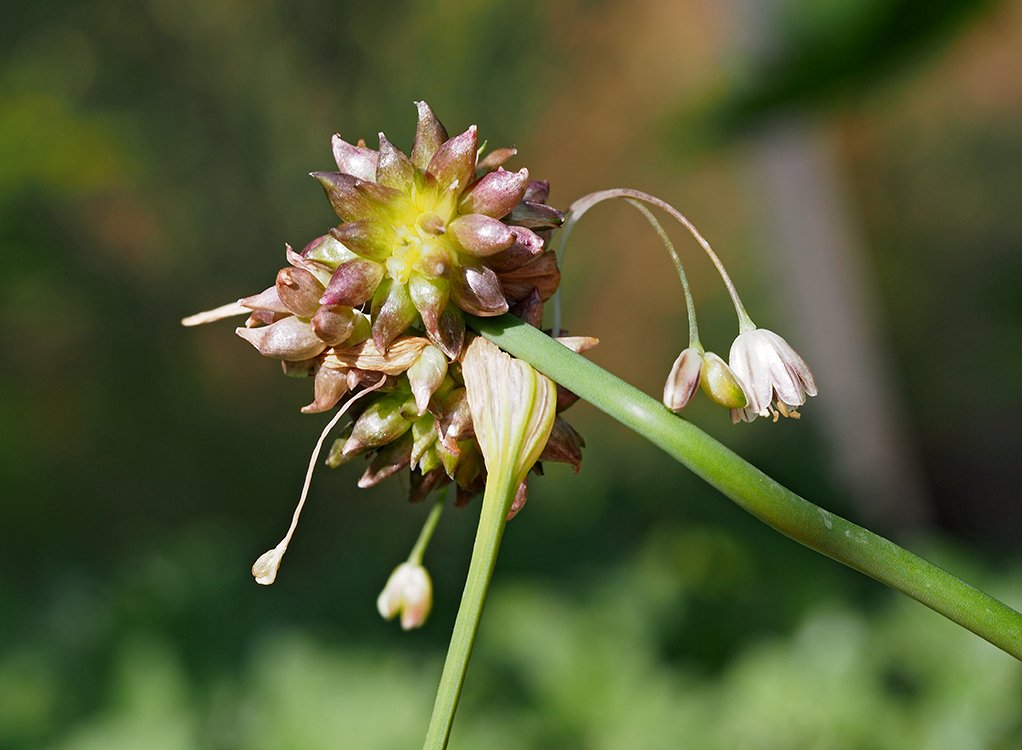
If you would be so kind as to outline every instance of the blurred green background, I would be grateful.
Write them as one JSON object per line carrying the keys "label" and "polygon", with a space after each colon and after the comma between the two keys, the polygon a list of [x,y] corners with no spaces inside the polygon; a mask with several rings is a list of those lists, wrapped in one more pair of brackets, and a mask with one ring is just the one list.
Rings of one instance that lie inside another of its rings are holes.
{"label": "blurred green background", "polygon": [[[447,513],[426,559],[437,591],[432,621],[412,635],[378,619],[373,600],[392,568],[406,556],[428,508],[407,505],[399,482],[359,492],[356,466],[316,475],[309,507],[276,585],[255,586],[248,566],[284,532],[321,419],[299,415],[310,384],[285,378],[223,325],[185,331],[179,318],[265,287],[283,261],[283,242],[302,245],[336,221],[308,170],[330,168],[329,135],[411,144],[415,98],[428,100],[453,133],[475,121],[491,145],[518,145],[516,164],[553,181],[551,202],[563,208],[587,191],[622,185],[655,192],[687,212],[727,261],[756,321],[787,336],[815,367],[821,391],[797,423],[730,426],[723,412],[695,403],[689,417],[805,497],[884,532],[1021,609],[1022,247],[1022,2],[867,0],[709,3],[503,0],[381,3],[163,0],[8,3],[0,27],[0,236],[6,263],[0,290],[0,529],[0,749],[410,748],[421,742],[468,560],[478,505]],[[1022,666],[944,619],[765,529],[640,440],[580,403],[571,417],[589,441],[581,474],[551,466],[509,529],[452,743],[453,748],[1022,748]],[[654,394],[686,339],[683,304],[668,261],[637,213],[624,206],[600,206],[573,235],[563,282],[568,327],[602,339],[592,358]],[[725,354],[735,329],[722,287],[681,233],[708,347]]]}

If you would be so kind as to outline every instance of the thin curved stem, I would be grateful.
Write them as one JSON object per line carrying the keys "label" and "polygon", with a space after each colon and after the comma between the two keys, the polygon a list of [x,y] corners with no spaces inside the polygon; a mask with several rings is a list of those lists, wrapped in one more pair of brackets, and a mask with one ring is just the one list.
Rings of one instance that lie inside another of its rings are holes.
{"label": "thin curved stem", "polygon": [[698,331],[698,326],[695,307],[688,280],[683,264],[672,242],[663,227],[649,209],[639,201],[627,197],[624,201],[637,209],[647,220],[658,235],[668,252],[676,268],[684,293],[689,329],[689,348],[694,348],[701,352],[703,351]]}
{"label": "thin curved stem", "polygon": [[904,593],[983,638],[1022,661],[1022,615],[1010,607],[890,541],[809,502],[784,487],[690,423],[666,410],[662,404],[511,315],[494,318],[469,318],[470,326],[507,352],[532,364],[535,368],[652,442],[761,521],[796,541]]}
{"label": "thin curved stem", "polygon": [[441,492],[429,514],[422,528],[415,544],[407,560],[410,563],[418,565],[422,563],[422,559],[425,551],[435,531],[443,511],[446,498],[448,491],[446,490]]}
{"label": "thin curved stem", "polygon": [[[559,267],[563,268],[564,252],[568,238],[575,225],[589,209],[603,201],[615,198],[632,198],[664,210],[687,229],[709,258],[718,272],[732,300],[739,322],[740,333],[756,329],[755,325],[745,308],[734,284],[721,260],[708,242],[689,219],[671,204],[646,192],[628,188],[615,188],[589,194],[575,201],[569,208],[565,220],[552,245],[557,257]],[[561,318],[560,290],[553,297],[552,328],[554,337],[559,335]]]}

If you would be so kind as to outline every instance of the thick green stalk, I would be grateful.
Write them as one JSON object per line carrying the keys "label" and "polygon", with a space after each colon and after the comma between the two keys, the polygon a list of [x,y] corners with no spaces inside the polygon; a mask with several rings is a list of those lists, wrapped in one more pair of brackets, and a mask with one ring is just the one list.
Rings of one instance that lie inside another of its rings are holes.
{"label": "thick green stalk", "polygon": [[465,588],[463,593],[424,745],[424,750],[443,750],[447,745],[487,592],[494,568],[507,517],[517,489],[517,484],[511,475],[512,467],[508,467],[501,477],[491,477],[486,483],[478,527]]}
{"label": "thick green stalk", "polygon": [[804,545],[907,594],[1022,661],[1022,614],[890,541],[809,502],[784,487],[684,419],[672,414],[659,402],[512,316],[507,315],[497,318],[470,318],[469,325],[512,355],[532,364],[535,368],[649,440],[760,520]]}

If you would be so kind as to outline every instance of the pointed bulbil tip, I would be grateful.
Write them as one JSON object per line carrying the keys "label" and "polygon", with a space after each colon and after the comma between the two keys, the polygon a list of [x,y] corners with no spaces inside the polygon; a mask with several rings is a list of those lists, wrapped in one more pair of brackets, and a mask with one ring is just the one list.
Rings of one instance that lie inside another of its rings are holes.
{"label": "pointed bulbil tip", "polygon": [[439,147],[448,140],[448,133],[433,111],[425,101],[416,101],[418,120],[411,156],[411,160],[415,167],[424,171]]}

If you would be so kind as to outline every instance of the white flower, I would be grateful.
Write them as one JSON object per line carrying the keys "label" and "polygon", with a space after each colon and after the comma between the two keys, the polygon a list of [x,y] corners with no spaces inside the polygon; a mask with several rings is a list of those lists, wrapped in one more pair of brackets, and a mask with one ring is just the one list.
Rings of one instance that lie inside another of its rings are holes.
{"label": "white flower", "polygon": [[392,573],[377,600],[377,607],[382,617],[389,620],[399,614],[401,625],[404,630],[410,630],[419,627],[425,622],[432,605],[432,584],[429,574],[422,565],[406,562],[398,566]]}
{"label": "white flower", "polygon": [[799,418],[797,408],[805,403],[807,396],[817,396],[817,389],[812,373],[804,361],[783,338],[769,330],[758,328],[740,333],[733,343],[730,352],[730,368],[745,387],[748,403],[744,409],[731,409],[732,422],[752,421],[758,416],[772,416],[775,422],[779,416]]}

